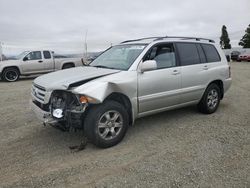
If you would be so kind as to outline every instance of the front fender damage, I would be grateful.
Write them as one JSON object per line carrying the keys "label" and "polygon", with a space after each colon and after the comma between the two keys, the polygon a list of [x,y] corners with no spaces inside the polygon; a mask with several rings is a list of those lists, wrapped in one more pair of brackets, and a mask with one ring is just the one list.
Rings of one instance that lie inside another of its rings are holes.
{"label": "front fender damage", "polygon": [[[131,104],[132,115],[132,119],[134,122],[134,120],[137,116],[137,86],[136,75],[129,75],[131,76],[126,75],[126,79],[119,79],[113,78],[113,81],[101,80],[98,82],[89,82],[85,84],[74,89],[72,92],[80,95],[84,95],[95,99],[95,103],[99,104],[100,103],[104,102],[105,99],[112,94],[115,93],[121,94],[126,96],[129,100]],[[132,74],[136,74],[135,72]],[[121,77],[123,76],[118,76]]]}

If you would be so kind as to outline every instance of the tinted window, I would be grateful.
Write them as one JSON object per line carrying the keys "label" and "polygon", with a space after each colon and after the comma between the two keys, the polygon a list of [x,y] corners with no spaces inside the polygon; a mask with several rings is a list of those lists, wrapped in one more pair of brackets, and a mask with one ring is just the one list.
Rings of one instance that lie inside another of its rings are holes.
{"label": "tinted window", "polygon": [[44,58],[47,59],[51,59],[51,55],[49,51],[43,51]]}
{"label": "tinted window", "polygon": [[175,55],[174,51],[173,44],[164,44],[162,45],[161,45],[153,47],[147,55],[145,59],[146,60],[155,60],[157,64],[157,68],[159,69],[163,68],[167,68],[176,66],[176,62]]}
{"label": "tinted window", "polygon": [[207,62],[217,62],[221,60],[221,59],[216,49],[213,45],[207,44],[202,44],[202,47],[205,53],[207,60]]}
{"label": "tinted window", "polygon": [[200,44],[196,44],[200,59],[201,64],[202,63],[206,63],[206,57],[202,48]]}
{"label": "tinted window", "polygon": [[31,52],[26,56],[28,60],[35,60],[42,59],[41,54],[41,52],[39,51],[33,51],[35,52]]}
{"label": "tinted window", "polygon": [[191,43],[177,43],[176,46],[177,44],[178,54],[179,52],[180,61],[182,66],[195,64],[199,64],[200,63],[200,59],[199,56],[198,51],[195,44]]}

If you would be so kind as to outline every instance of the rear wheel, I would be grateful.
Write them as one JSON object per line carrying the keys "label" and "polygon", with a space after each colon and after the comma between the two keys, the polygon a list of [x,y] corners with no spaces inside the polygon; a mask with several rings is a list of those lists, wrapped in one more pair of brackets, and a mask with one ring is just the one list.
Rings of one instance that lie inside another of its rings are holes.
{"label": "rear wheel", "polygon": [[99,147],[104,148],[110,147],[115,145],[117,144],[122,140],[126,133],[129,123],[129,119],[128,114],[126,110],[120,103],[113,101],[107,101],[102,104],[98,105],[97,105],[91,108],[86,117],[84,124],[84,130],[88,139],[94,144]]}
{"label": "rear wheel", "polygon": [[6,68],[3,72],[1,78],[2,80],[10,82],[14,82],[18,80],[20,75],[19,70],[16,68]]}
{"label": "rear wheel", "polygon": [[199,111],[203,113],[208,114],[214,113],[217,109],[220,103],[220,88],[215,84],[210,84],[206,90],[201,100],[198,105],[198,107]]}

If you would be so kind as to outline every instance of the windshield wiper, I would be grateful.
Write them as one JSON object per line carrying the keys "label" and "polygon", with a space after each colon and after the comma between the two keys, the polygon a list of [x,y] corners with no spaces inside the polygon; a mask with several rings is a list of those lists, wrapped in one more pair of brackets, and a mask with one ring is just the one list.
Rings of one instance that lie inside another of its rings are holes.
{"label": "windshield wiper", "polygon": [[97,65],[92,67],[103,68],[112,69],[116,69],[114,68],[102,65]]}

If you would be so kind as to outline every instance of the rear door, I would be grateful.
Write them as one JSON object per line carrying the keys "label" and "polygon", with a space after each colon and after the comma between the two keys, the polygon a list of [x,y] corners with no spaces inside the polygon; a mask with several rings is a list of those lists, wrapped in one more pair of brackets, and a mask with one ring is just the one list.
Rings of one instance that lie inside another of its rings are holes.
{"label": "rear door", "polygon": [[207,85],[209,79],[208,78],[208,66],[204,63],[206,62],[206,58],[202,48],[201,48],[200,44],[196,43],[184,42],[177,42],[176,45],[178,52],[178,56],[180,61],[181,69],[181,103],[185,103],[194,102],[200,100],[201,97]]}
{"label": "rear door", "polygon": [[173,43],[168,43],[164,44],[160,44],[152,47],[142,61],[149,60],[155,60],[157,64],[157,70],[147,71],[142,73],[138,73],[138,92],[139,114],[142,115],[146,113],[156,112],[178,104],[180,103],[180,99],[179,92],[181,81],[181,75],[180,68],[177,63],[176,58],[174,47]]}

